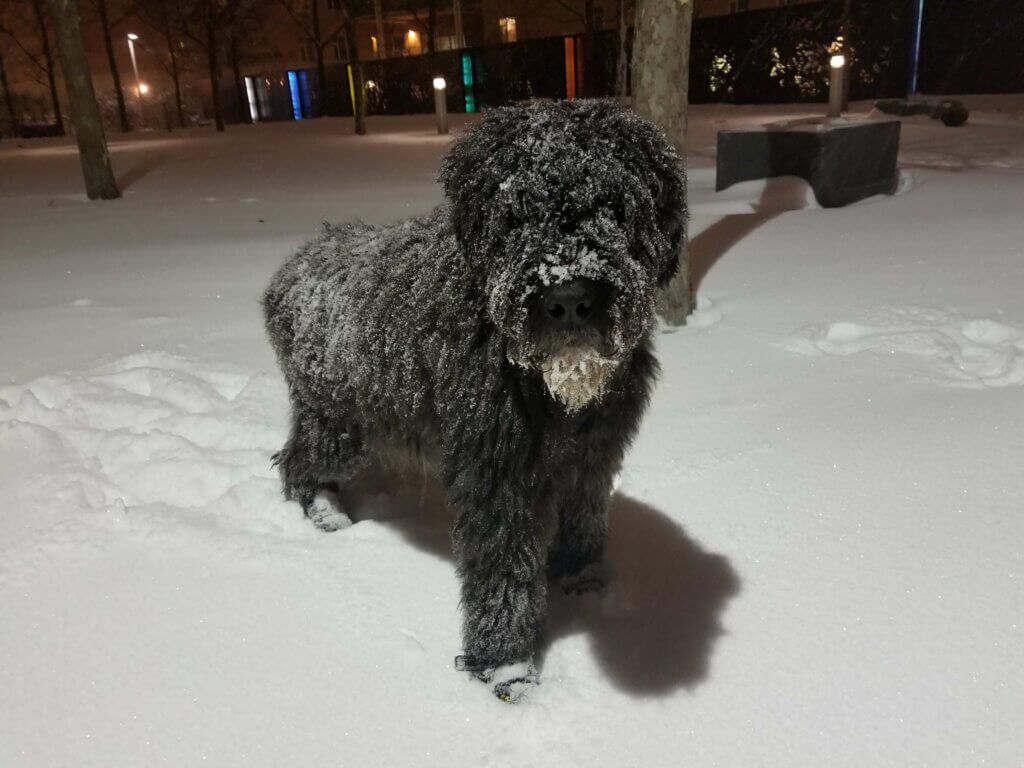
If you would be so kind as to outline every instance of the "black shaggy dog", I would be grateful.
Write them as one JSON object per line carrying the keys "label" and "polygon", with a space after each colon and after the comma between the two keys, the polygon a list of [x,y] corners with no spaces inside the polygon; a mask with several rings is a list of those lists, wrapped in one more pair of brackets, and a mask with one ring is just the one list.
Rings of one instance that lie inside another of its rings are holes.
{"label": "black shaggy dog", "polygon": [[455,142],[440,171],[447,200],[430,214],[390,226],[329,225],[279,270],[263,298],[267,328],[289,386],[293,423],[287,443],[276,457],[286,494],[323,530],[335,530],[349,523],[330,490],[396,444],[435,460],[455,516],[451,535],[463,587],[464,653],[455,664],[489,683],[506,701],[537,680],[532,663],[545,619],[548,578],[590,582],[604,550],[612,481],[638,425],[659,367],[651,352],[655,291],[674,275],[686,218],[681,159],[654,126],[610,101],[578,101],[494,110]]}

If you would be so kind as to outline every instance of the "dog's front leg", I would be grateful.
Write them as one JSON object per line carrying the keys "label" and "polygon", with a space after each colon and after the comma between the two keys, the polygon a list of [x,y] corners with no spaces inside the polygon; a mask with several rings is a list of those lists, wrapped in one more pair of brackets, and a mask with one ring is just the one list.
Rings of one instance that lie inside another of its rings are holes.
{"label": "dog's front leg", "polygon": [[460,499],[453,499],[457,515],[453,529],[453,542],[462,584],[462,604],[464,612],[464,655],[457,660],[457,667],[472,672],[480,679],[493,685],[495,694],[504,700],[513,700],[524,690],[537,682],[533,658],[541,637],[547,607],[545,566],[555,526],[555,516],[549,505],[540,505],[516,492],[511,484],[503,483],[489,492],[482,487]]}
{"label": "dog's front leg", "polygon": [[608,509],[613,485],[614,473],[611,468],[600,471],[587,467],[593,474],[577,470],[558,497],[558,531],[548,557],[548,572],[550,577],[559,580],[565,592],[577,594],[601,590],[604,578],[602,564],[608,529]]}

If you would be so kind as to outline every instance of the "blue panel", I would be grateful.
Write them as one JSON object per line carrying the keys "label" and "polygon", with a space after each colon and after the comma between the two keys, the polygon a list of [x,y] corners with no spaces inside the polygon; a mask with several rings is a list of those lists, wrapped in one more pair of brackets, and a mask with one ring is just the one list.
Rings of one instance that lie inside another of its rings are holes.
{"label": "blue panel", "polygon": [[287,71],[291,100],[294,120],[303,120],[303,115],[300,93],[297,74],[294,70]]}

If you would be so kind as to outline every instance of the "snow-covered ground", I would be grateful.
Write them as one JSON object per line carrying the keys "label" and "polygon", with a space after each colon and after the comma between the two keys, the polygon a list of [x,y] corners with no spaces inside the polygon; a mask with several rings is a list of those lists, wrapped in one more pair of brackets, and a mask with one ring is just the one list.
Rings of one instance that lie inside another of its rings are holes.
{"label": "snow-covered ground", "polygon": [[960,130],[917,117],[904,122],[900,193],[839,210],[818,209],[803,182],[787,178],[713,193],[714,133],[721,126],[799,115],[805,108],[695,108],[691,133],[692,246],[702,305],[688,327],[659,335],[663,379],[614,501],[609,559],[613,577],[603,596],[553,598],[542,684],[519,706],[505,705],[451,667],[459,646],[457,591],[441,491],[429,480],[368,475],[358,489],[355,527],[322,535],[281,499],[269,458],[284,437],[287,397],[259,319],[257,299],[275,266],[324,219],[385,221],[424,211],[440,198],[433,176],[449,139],[432,136],[430,118],[370,119],[371,137],[353,138],[348,121],[326,120],[114,141],[113,162],[127,193],[120,202],[86,203],[73,147],[64,141],[0,145],[0,766],[769,766],[1021,766],[1024,742],[1024,98],[973,99],[979,109]]}

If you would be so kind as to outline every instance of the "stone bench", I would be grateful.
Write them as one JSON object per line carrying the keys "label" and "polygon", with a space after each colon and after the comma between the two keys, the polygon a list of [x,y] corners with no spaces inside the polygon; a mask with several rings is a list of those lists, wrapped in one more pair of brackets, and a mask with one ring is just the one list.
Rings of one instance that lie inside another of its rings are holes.
{"label": "stone bench", "polygon": [[800,177],[809,183],[819,204],[825,207],[840,207],[879,193],[893,194],[898,184],[897,159],[901,125],[899,121],[843,118],[820,118],[789,121],[719,132],[717,146],[716,192],[739,182],[788,175]]}

